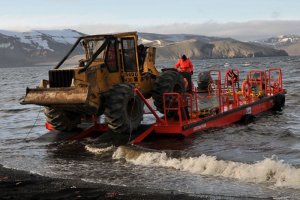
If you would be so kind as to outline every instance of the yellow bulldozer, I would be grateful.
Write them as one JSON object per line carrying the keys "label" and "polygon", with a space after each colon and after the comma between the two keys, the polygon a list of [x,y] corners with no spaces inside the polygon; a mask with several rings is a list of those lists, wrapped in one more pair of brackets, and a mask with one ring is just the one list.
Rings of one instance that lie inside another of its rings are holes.
{"label": "yellow bulldozer", "polygon": [[[152,97],[157,110],[163,113],[163,103],[162,97],[164,92],[185,92],[184,82],[183,78],[177,71],[171,70],[164,70],[160,74],[155,66],[155,48],[142,45],[138,45],[138,36],[137,32],[127,32],[126,33],[108,34],[83,36],[78,39],[70,50],[54,69],[49,70],[49,80],[42,80],[39,86],[33,89],[27,88],[25,96],[21,104],[33,104],[40,105],[45,107],[44,112],[47,121],[54,129],[62,131],[71,131],[79,125],[83,117],[92,115],[96,116],[105,115],[105,121],[113,132],[119,133],[128,132],[137,128],[140,124],[143,118],[144,110],[144,102],[134,93],[134,87],[138,88],[146,98]],[[78,61],[74,52],[81,50],[83,55]],[[76,64],[70,66],[67,60],[76,60]]]}

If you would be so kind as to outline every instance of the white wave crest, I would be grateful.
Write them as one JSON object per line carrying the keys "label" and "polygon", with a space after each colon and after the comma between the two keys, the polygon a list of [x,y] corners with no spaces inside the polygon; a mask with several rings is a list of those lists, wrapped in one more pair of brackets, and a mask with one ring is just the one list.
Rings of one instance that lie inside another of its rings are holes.
{"label": "white wave crest", "polygon": [[106,152],[111,151],[113,150],[114,146],[111,146],[104,148],[93,147],[89,145],[87,145],[86,144],[85,149],[91,153],[96,154],[102,154]]}
{"label": "white wave crest", "polygon": [[218,176],[222,177],[233,178],[248,182],[263,183],[268,182],[280,187],[284,186],[298,189],[300,186],[300,170],[290,165],[285,163],[281,160],[276,160],[272,158],[267,158],[261,161],[251,164],[229,161],[217,160],[216,156],[208,156],[203,154],[199,157],[179,158],[171,158],[164,152],[144,152],[121,146],[114,152],[113,157],[115,159],[125,159],[126,161],[136,165],[149,166],[155,166],[173,168],[177,170],[187,171],[192,173],[204,175]]}

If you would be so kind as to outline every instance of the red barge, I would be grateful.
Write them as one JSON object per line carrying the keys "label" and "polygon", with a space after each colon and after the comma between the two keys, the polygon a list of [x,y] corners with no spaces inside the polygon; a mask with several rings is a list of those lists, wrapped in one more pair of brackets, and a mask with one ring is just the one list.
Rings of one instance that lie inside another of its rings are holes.
{"label": "red barge", "polygon": [[[149,110],[154,116],[156,121],[148,127],[145,131],[141,131],[130,143],[132,144],[141,142],[150,134],[159,134],[180,135],[187,137],[193,134],[210,128],[221,127],[240,121],[247,123],[251,122],[256,114],[257,115],[268,110],[281,111],[285,104],[285,95],[286,91],[283,87],[282,80],[282,72],[280,68],[272,68],[265,70],[252,70],[248,72],[245,79],[241,83],[238,69],[228,69],[225,74],[223,82],[221,79],[221,74],[220,70],[211,70],[205,73],[208,83],[205,87],[201,86],[201,73],[199,74],[198,87],[195,87],[191,93],[164,93],[163,98],[164,108],[162,117],[161,118],[152,107],[148,100],[145,99],[139,90],[135,88],[136,94],[142,99]],[[87,136],[92,132],[104,132],[108,130],[106,125],[95,122],[93,126],[80,133],[70,139],[80,139]],[[50,124],[46,124],[46,127],[51,130]]]}

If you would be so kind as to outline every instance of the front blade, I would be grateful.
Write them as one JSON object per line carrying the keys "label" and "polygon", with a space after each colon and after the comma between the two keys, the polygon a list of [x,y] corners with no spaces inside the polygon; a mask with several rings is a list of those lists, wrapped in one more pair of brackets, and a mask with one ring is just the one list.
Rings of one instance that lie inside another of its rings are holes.
{"label": "front blade", "polygon": [[86,87],[71,87],[67,88],[39,88],[33,89],[27,88],[26,93],[26,95],[21,103],[22,104],[33,104],[45,106],[58,105],[65,105],[80,104],[84,104],[87,102],[88,94],[88,88]]}

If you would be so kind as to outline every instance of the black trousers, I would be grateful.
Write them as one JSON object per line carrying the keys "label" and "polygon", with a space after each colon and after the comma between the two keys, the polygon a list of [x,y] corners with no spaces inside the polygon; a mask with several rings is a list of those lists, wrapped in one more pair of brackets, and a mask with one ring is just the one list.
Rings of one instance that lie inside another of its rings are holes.
{"label": "black trousers", "polygon": [[186,79],[188,83],[187,92],[191,92],[192,90],[192,82],[191,73],[187,72],[180,72],[181,75],[185,78],[186,78]]}

